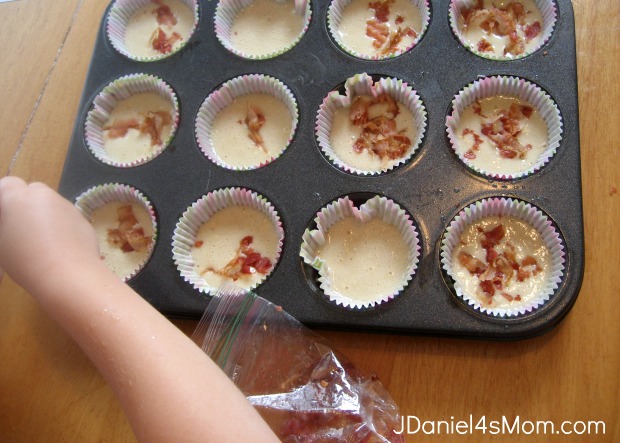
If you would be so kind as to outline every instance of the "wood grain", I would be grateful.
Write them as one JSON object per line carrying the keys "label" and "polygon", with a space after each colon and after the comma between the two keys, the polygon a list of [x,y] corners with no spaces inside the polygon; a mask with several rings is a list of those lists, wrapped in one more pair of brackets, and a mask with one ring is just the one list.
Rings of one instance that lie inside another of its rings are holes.
{"label": "wood grain", "polygon": [[[576,20],[583,197],[585,216],[586,270],[580,296],[566,320],[556,329],[541,337],[517,343],[502,343],[426,337],[410,337],[321,331],[327,338],[357,364],[377,374],[391,392],[405,416],[416,416],[421,420],[477,420],[485,415],[489,421],[520,416],[522,420],[580,421],[601,420],[607,425],[605,435],[493,435],[477,433],[470,435],[411,435],[408,441],[429,442],[615,442],[620,441],[620,306],[615,272],[620,264],[620,237],[617,222],[620,216],[620,169],[617,162],[620,155],[620,82],[620,2],[615,0],[591,1],[573,1]],[[103,0],[58,0],[51,2],[24,0],[0,5],[3,21],[0,36],[5,43],[0,53],[1,74],[5,88],[0,88],[0,132],[3,136],[0,164],[5,172],[16,157],[10,172],[30,180],[41,180],[55,187],[58,183],[97,29],[107,2]],[[136,441],[115,398],[89,361],[65,334],[51,322],[25,292],[6,278],[0,286],[0,441],[15,442],[79,441],[84,442],[129,442]],[[175,321],[183,331],[191,332],[196,322]]]}

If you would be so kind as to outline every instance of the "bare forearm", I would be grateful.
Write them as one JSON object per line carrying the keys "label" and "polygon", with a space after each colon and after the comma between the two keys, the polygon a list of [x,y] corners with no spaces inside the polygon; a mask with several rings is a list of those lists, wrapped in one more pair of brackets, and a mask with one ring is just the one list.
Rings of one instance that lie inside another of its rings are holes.
{"label": "bare forearm", "polygon": [[263,441],[277,441],[275,436],[243,396],[209,358],[180,331],[106,268],[84,264],[82,268],[72,270],[73,279],[60,273],[54,278],[48,279],[47,285],[33,288],[33,295],[79,344],[106,378],[118,397],[138,438],[143,441],[212,441],[216,442]]}

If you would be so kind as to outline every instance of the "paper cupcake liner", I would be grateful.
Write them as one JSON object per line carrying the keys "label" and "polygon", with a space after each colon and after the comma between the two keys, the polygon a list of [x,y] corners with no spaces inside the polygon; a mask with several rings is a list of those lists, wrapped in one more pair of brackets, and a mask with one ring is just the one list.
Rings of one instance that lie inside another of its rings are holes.
{"label": "paper cupcake liner", "polygon": [[[415,154],[423,139],[426,128],[426,110],[417,92],[401,80],[393,78],[382,78],[376,82],[366,72],[349,78],[345,83],[345,95],[333,90],[328,94],[319,108],[316,121],[315,132],[320,148],[328,159],[337,166],[347,172],[362,175],[374,175],[387,172],[406,162]],[[334,115],[338,109],[350,106],[356,96],[365,95],[375,97],[381,94],[387,94],[409,110],[413,114],[416,127],[416,137],[412,142],[411,147],[402,158],[387,161],[381,169],[363,170],[346,163],[341,159],[331,146],[331,132]]]}
{"label": "paper cupcake liner", "polygon": [[[176,94],[169,85],[157,77],[145,74],[131,74],[113,81],[100,92],[93,101],[93,105],[86,118],[85,131],[86,145],[97,159],[109,165],[122,168],[134,167],[148,162],[161,154],[173,139],[179,123],[179,104]],[[104,142],[103,129],[108,121],[110,114],[119,102],[141,93],[156,93],[168,99],[172,107],[172,124],[169,138],[150,154],[143,157],[138,157],[134,160],[129,162],[120,162],[110,157],[105,149]]]}
{"label": "paper cupcake liner", "polygon": [[[415,273],[418,265],[420,250],[420,246],[417,230],[407,213],[395,202],[385,197],[375,196],[367,201],[358,208],[354,204],[348,197],[341,198],[323,208],[314,220],[317,226],[315,230],[306,230],[303,236],[300,255],[306,263],[316,269],[319,274],[318,280],[321,288],[330,301],[346,308],[356,309],[371,308],[392,300],[405,288]],[[402,235],[403,241],[409,249],[409,262],[400,286],[395,292],[377,295],[376,300],[357,300],[341,293],[332,288],[332,274],[327,263],[316,254],[328,241],[328,231],[333,225],[348,217],[353,217],[363,223],[375,218],[379,218],[385,222],[395,226]]]}
{"label": "paper cupcake liner", "polygon": [[191,252],[196,240],[198,229],[216,213],[221,210],[229,207],[240,206],[254,209],[266,215],[273,224],[278,237],[278,244],[273,266],[269,272],[263,276],[261,280],[245,289],[252,290],[262,283],[270,276],[279,260],[284,240],[284,230],[279,215],[271,203],[264,197],[252,191],[242,188],[223,188],[209,193],[192,204],[183,214],[176,226],[172,239],[173,260],[180,274],[186,282],[202,293],[214,295],[219,288],[210,286],[203,277],[195,271],[193,258]]}
{"label": "paper cupcake liner", "polygon": [[428,0],[410,0],[419,11],[421,19],[421,27],[417,36],[411,44],[390,54],[362,54],[348,47],[339,36],[338,29],[342,20],[345,9],[353,0],[332,0],[328,9],[327,18],[328,31],[339,47],[345,52],[357,58],[368,60],[383,60],[397,57],[411,50],[420,42],[427,30],[430,22],[431,13],[430,8],[430,4]]}
{"label": "paper cupcake liner", "polygon": [[451,0],[449,8],[449,19],[450,25],[454,34],[463,46],[476,55],[483,58],[494,60],[517,60],[528,56],[532,54],[548,43],[554,30],[557,20],[557,15],[556,6],[554,0],[534,0],[534,3],[541,13],[543,19],[540,43],[532,49],[516,56],[510,55],[506,56],[496,55],[491,53],[478,51],[477,46],[467,41],[461,32],[461,11],[475,6],[477,0]]}
{"label": "paper cupcake liner", "polygon": [[[260,74],[253,74],[237,77],[228,81],[208,96],[200,107],[196,120],[195,130],[198,145],[205,156],[219,166],[236,171],[258,169],[276,160],[289,146],[293,138],[298,125],[299,113],[296,101],[291,91],[284,83],[272,77]],[[285,146],[280,153],[261,163],[249,166],[237,166],[227,164],[218,154],[212,142],[212,136],[213,124],[218,114],[233,103],[237,98],[249,94],[267,94],[276,98],[286,105],[291,117],[291,131]]]}
{"label": "paper cupcake liner", "polygon": [[179,0],[183,3],[193,12],[194,18],[194,22],[188,37],[185,42],[177,48],[168,53],[149,57],[138,56],[131,53],[128,49],[125,42],[125,34],[127,26],[132,16],[140,9],[153,3],[153,0],[115,0],[108,15],[107,22],[107,34],[111,44],[121,54],[133,60],[141,62],[149,62],[161,60],[169,57],[183,49],[194,33],[198,24],[199,19],[198,0]]}
{"label": "paper cupcake liner", "polygon": [[[441,261],[443,269],[450,277],[454,283],[454,289],[457,296],[461,298],[477,311],[489,315],[497,317],[514,317],[531,312],[546,303],[558,288],[562,280],[564,272],[565,255],[563,243],[559,234],[550,219],[538,208],[528,203],[510,198],[489,198],[475,202],[460,211],[445,231],[441,249]],[[453,269],[453,250],[460,242],[461,235],[466,228],[482,219],[490,216],[513,217],[528,223],[540,233],[543,242],[549,251],[551,259],[551,269],[549,273],[549,279],[545,288],[529,300],[509,308],[490,308],[483,306],[475,295],[466,293],[456,278]]]}
{"label": "paper cupcake liner", "polygon": [[127,275],[121,278],[125,282],[131,279],[141,271],[151,257],[158,236],[157,223],[155,212],[150,202],[141,191],[129,185],[116,183],[106,183],[108,184],[98,185],[93,187],[84,192],[76,198],[75,206],[81,211],[85,218],[90,220],[93,212],[97,209],[110,203],[118,202],[130,204],[138,204],[148,211],[151,220],[153,234],[152,241],[148,246],[146,256],[142,263]]}
{"label": "paper cupcake liner", "polygon": [[495,76],[480,79],[464,88],[452,101],[452,112],[446,119],[447,134],[453,150],[457,153],[458,139],[457,133],[462,113],[478,100],[496,96],[512,97],[528,103],[537,111],[546,124],[548,133],[547,146],[545,150],[531,168],[517,173],[499,173],[487,171],[460,154],[459,157],[468,167],[480,174],[497,179],[509,180],[528,176],[538,171],[547,164],[556,153],[562,139],[563,125],[559,109],[551,97],[537,85],[521,78],[513,77]]}
{"label": "paper cupcake liner", "polygon": [[302,30],[296,38],[283,48],[278,50],[259,55],[249,54],[237,49],[234,44],[231,37],[231,30],[234,22],[238,14],[256,0],[219,0],[216,8],[214,20],[216,37],[226,49],[240,57],[253,60],[264,60],[276,57],[292,49],[301,39],[305,34],[309,26],[312,14],[311,4],[310,0],[294,0],[295,12],[303,11],[304,23]]}

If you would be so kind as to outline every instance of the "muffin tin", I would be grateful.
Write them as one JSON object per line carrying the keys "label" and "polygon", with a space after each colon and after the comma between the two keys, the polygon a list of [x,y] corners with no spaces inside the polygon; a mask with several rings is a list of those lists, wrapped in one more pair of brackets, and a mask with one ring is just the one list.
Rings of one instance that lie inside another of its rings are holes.
{"label": "muffin tin", "polygon": [[[385,331],[508,340],[535,336],[550,330],[567,314],[578,296],[584,269],[584,255],[574,18],[570,0],[556,0],[557,20],[551,39],[536,53],[515,61],[495,61],[478,57],[462,46],[449,28],[449,0],[431,0],[431,22],[425,34],[412,50],[395,58],[378,61],[356,59],[336,46],[327,29],[328,0],[313,0],[311,24],[303,38],[288,52],[267,60],[248,60],[232,54],[216,38],[213,19],[217,1],[200,1],[198,26],[185,48],[165,59],[146,63],[134,61],[115,51],[106,34],[106,10],[98,35],[60,185],[60,193],[72,200],[90,187],[106,183],[125,183],[136,187],[151,201],[157,215],[158,239],[149,263],[128,284],[161,312],[171,317],[200,318],[209,300],[182,278],[173,261],[171,242],[176,223],[189,206],[208,192],[227,187],[243,187],[263,195],[274,205],[282,221],[285,233],[282,257],[270,277],[255,292],[282,307],[308,326],[345,330]],[[490,317],[475,311],[455,295],[449,277],[442,272],[440,249],[445,229],[458,212],[473,202],[488,197],[512,197],[531,203],[548,215],[560,233],[565,247],[565,271],[558,289],[548,302],[533,312],[510,319]],[[304,263],[299,254],[304,230],[314,227],[313,220],[323,207],[347,194],[355,202],[363,202],[376,194],[390,198],[407,211],[417,228],[421,247],[419,265],[411,281],[397,297],[375,309],[350,310],[331,304],[318,286],[316,271]],[[446,116],[450,113],[452,100],[461,89],[481,77],[495,75],[516,76],[535,83],[552,97],[561,112],[564,133],[556,155],[542,169],[526,177],[513,180],[496,180],[478,175],[463,164],[451,149],[446,132]],[[338,168],[322,154],[315,136],[316,113],[326,95],[355,74],[364,73],[401,79],[415,89],[427,111],[427,124],[424,139],[410,160],[387,173],[371,176],[352,175]],[[265,74],[281,80],[294,94],[299,111],[299,123],[291,144],[279,158],[264,167],[247,171],[234,171],[217,166],[202,153],[195,138],[195,121],[200,107],[209,93],[231,78],[246,74]],[[134,72],[158,76],[173,88],[179,100],[180,118],[175,138],[159,156],[144,164],[129,168],[119,168],[101,163],[85,146],[85,121],[96,95],[111,81]]]}

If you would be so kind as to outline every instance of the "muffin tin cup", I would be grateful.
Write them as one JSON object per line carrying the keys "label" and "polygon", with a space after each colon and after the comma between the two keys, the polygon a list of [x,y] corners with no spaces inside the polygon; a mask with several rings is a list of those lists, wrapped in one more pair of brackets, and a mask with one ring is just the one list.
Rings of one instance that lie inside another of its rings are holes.
{"label": "muffin tin cup", "polygon": [[[95,98],[91,109],[86,117],[85,130],[86,145],[93,155],[102,162],[115,167],[124,168],[134,167],[148,162],[162,153],[174,137],[179,123],[179,106],[177,96],[171,87],[158,77],[145,74],[131,74],[113,81],[100,92]],[[120,162],[110,157],[105,148],[104,141],[104,128],[107,123],[111,113],[118,103],[131,97],[143,93],[154,93],[160,95],[169,101],[172,109],[170,136],[158,146],[149,155],[138,157],[134,160],[129,162]]]}
{"label": "muffin tin cup", "polygon": [[268,200],[256,193],[247,189],[234,187],[217,190],[209,193],[192,204],[183,214],[177,224],[172,237],[172,246],[173,260],[182,278],[200,292],[209,295],[214,295],[219,288],[210,286],[207,282],[195,269],[195,265],[192,255],[192,250],[197,239],[197,233],[200,227],[219,211],[229,207],[240,206],[254,209],[265,215],[272,223],[278,239],[278,243],[273,265],[268,273],[264,275],[260,280],[246,289],[251,290],[255,288],[268,278],[275,268],[280,258],[284,239],[284,230],[278,213]]}
{"label": "muffin tin cup", "polygon": [[410,0],[418,10],[421,18],[421,28],[412,43],[392,53],[386,54],[362,54],[350,48],[343,42],[338,33],[338,29],[342,20],[344,12],[353,0],[332,0],[328,9],[327,16],[328,31],[333,39],[343,51],[357,58],[368,60],[383,60],[397,57],[413,49],[420,41],[423,37],[429,25],[431,15],[429,0]]}
{"label": "muffin tin cup", "polygon": [[[406,83],[398,79],[385,77],[374,83],[372,76],[362,72],[346,80],[344,87],[344,95],[337,91],[330,92],[324,100],[318,111],[316,120],[315,131],[319,146],[326,157],[334,164],[346,172],[362,175],[375,175],[387,172],[409,161],[421,145],[426,129],[427,120],[425,107],[417,93]],[[349,107],[352,103],[355,97],[363,95],[375,97],[381,94],[386,94],[402,105],[413,114],[416,128],[416,135],[409,149],[402,158],[386,161],[380,169],[364,170],[344,162],[334,150],[331,145],[331,134],[334,116],[339,109]]]}
{"label": "muffin tin cup", "polygon": [[[312,9],[310,0],[294,0],[293,5],[296,14],[303,15],[303,26],[301,31],[297,37],[287,45],[277,50],[258,55],[246,53],[236,48],[231,37],[231,31],[234,22],[238,14],[256,0],[219,0],[216,8],[214,21],[216,37],[225,48],[232,53],[245,59],[254,60],[265,60],[273,58],[285,53],[297,45],[308,29],[312,15]],[[266,36],[257,36],[257,38],[263,38]],[[279,2],[284,4],[284,1]]]}
{"label": "muffin tin cup", "polygon": [[[541,210],[530,204],[519,200],[508,198],[487,198],[473,203],[462,210],[452,221],[445,232],[441,247],[441,261],[443,269],[453,281],[455,294],[462,299],[475,310],[492,317],[508,318],[526,314],[531,312],[544,305],[553,295],[561,283],[564,273],[565,254],[562,239],[551,221]],[[511,217],[524,221],[538,231],[545,246],[550,254],[551,267],[547,283],[543,289],[526,302],[518,304],[511,308],[491,307],[484,306],[474,294],[467,293],[461,285],[456,277],[455,265],[453,255],[454,248],[460,243],[463,231],[469,226],[489,216],[506,217]]]}
{"label": "muffin tin cup", "polygon": [[134,269],[127,275],[121,277],[125,282],[131,279],[141,271],[149,260],[153,252],[155,244],[157,241],[158,227],[155,212],[149,200],[144,196],[142,192],[131,186],[125,184],[113,183],[106,183],[108,184],[99,185],[92,187],[78,196],[75,201],[75,205],[87,219],[91,219],[92,214],[95,210],[108,204],[118,202],[130,204],[137,204],[143,207],[149,215],[151,220],[153,235],[152,240],[147,247],[146,256],[142,263]]}
{"label": "muffin tin cup", "polygon": [[[316,269],[319,274],[318,281],[322,290],[332,303],[351,309],[374,308],[395,298],[408,285],[417,270],[420,253],[420,245],[416,228],[406,212],[395,202],[385,197],[375,196],[367,201],[358,208],[348,197],[343,197],[328,205],[320,211],[315,219],[317,230],[306,230],[303,236],[300,255],[306,263]],[[333,274],[325,260],[318,256],[318,252],[329,240],[328,234],[329,228],[348,217],[352,217],[364,224],[372,219],[377,218],[396,227],[409,251],[409,261],[401,283],[396,291],[384,294],[378,294],[375,300],[359,300],[340,293],[332,287]]]}
{"label": "muffin tin cup", "polygon": [[461,15],[463,10],[474,7],[478,0],[451,0],[449,8],[449,20],[452,31],[462,45],[474,54],[480,57],[492,60],[518,60],[533,54],[548,43],[554,31],[557,20],[557,14],[555,0],[534,0],[534,3],[541,13],[543,20],[541,32],[541,38],[539,44],[530,50],[516,56],[510,55],[502,56],[487,52],[482,52],[478,50],[477,45],[474,45],[467,40],[461,31],[462,21]]}
{"label": "muffin tin cup", "polygon": [[143,57],[132,54],[127,47],[125,40],[125,34],[127,26],[132,16],[140,9],[154,3],[154,0],[116,0],[113,4],[110,10],[107,21],[107,34],[111,44],[118,52],[126,57],[139,62],[149,62],[158,61],[170,57],[183,49],[194,33],[198,24],[199,18],[199,13],[198,0],[179,0],[184,4],[193,12],[194,18],[194,23],[185,42],[181,45],[167,53],[156,56]]}
{"label": "muffin tin cup", "polygon": [[[238,77],[228,81],[208,96],[200,107],[196,119],[195,130],[198,145],[205,156],[214,163],[224,168],[240,171],[260,168],[274,161],[287,149],[293,138],[298,125],[299,113],[296,101],[289,88],[280,81],[272,77],[260,74],[251,74]],[[219,155],[212,142],[212,134],[214,121],[219,113],[235,102],[237,98],[249,94],[264,94],[272,96],[282,102],[288,109],[291,119],[291,130],[286,144],[278,154],[265,161],[255,165],[245,166],[228,165]]]}
{"label": "muffin tin cup", "polygon": [[[521,78],[500,76],[483,77],[469,85],[459,92],[453,100],[451,113],[446,119],[446,130],[452,148],[464,164],[479,174],[496,179],[507,180],[521,178],[535,173],[547,164],[556,153],[562,140],[563,128],[562,118],[559,109],[551,97],[537,85]],[[461,115],[466,109],[477,101],[496,96],[516,98],[527,103],[535,109],[547,125],[547,141],[545,150],[531,167],[521,172],[513,173],[502,173],[487,171],[470,160],[463,155],[459,155],[457,150],[458,142],[458,136],[457,131],[459,126]]]}

